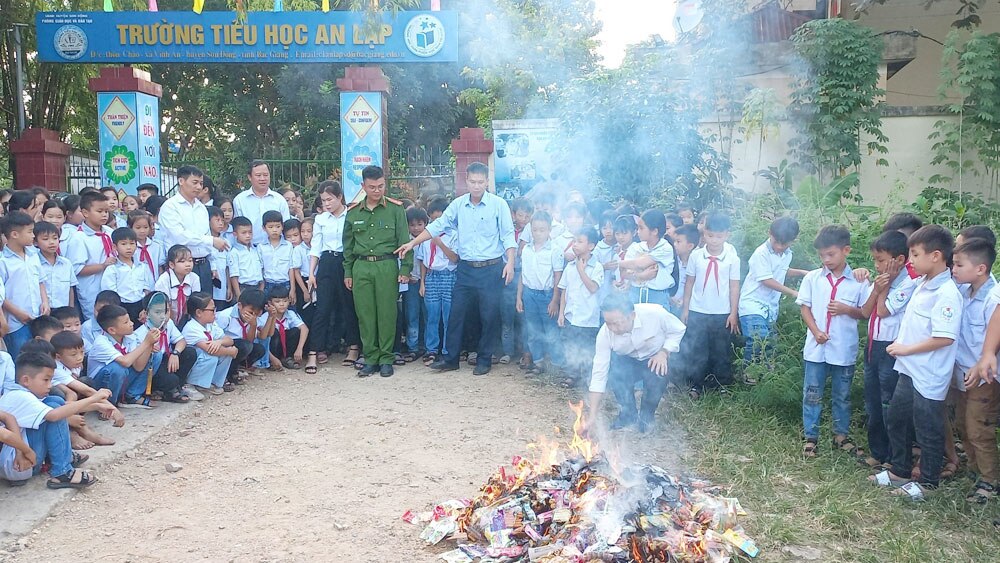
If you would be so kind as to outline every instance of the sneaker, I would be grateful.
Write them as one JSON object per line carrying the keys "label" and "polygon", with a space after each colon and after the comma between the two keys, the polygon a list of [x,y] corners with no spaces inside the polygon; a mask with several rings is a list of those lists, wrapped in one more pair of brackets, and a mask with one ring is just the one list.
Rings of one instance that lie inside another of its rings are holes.
{"label": "sneaker", "polygon": [[187,396],[193,401],[201,401],[205,399],[205,396],[200,392],[192,385],[186,384],[181,389],[183,393]]}
{"label": "sneaker", "polygon": [[501,364],[509,364],[512,358],[508,355],[504,355],[499,358],[498,363]]}

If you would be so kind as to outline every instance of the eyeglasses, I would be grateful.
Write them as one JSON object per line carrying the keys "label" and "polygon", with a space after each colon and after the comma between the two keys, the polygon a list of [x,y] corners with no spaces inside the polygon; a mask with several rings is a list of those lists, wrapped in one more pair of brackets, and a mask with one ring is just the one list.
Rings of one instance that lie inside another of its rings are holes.
{"label": "eyeglasses", "polygon": [[199,308],[196,310],[205,311],[213,311],[213,312],[217,310],[214,306],[210,308]]}

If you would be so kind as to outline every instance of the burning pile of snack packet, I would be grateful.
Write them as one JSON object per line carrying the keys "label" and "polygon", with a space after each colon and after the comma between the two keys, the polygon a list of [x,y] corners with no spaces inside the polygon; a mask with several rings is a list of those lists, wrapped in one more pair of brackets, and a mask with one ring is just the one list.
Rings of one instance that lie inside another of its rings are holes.
{"label": "burning pile of snack packet", "polygon": [[554,563],[593,561],[618,562],[727,562],[735,558],[756,557],[759,549],[737,524],[737,517],[746,515],[737,499],[721,496],[722,490],[702,481],[677,478],[656,465],[617,466],[594,452],[593,444],[576,436],[566,452],[552,447],[536,463],[518,456],[491,476],[475,499],[448,500],[423,513],[406,512],[402,519],[416,525],[425,525],[420,538],[432,546],[449,537],[459,541],[457,548],[439,556],[448,563],[534,561]]}

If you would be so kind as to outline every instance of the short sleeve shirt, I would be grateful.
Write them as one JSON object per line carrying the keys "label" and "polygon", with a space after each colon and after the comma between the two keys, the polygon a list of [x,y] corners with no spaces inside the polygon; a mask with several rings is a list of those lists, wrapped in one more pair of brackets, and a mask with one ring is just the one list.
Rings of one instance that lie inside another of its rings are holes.
{"label": "short sleeve shirt", "polygon": [[[598,292],[591,293],[584,283],[577,266],[577,260],[566,265],[558,287],[566,291],[565,319],[574,326],[589,328],[598,328],[601,323],[600,305],[598,301]],[[602,264],[595,258],[591,256],[584,269],[584,274],[599,287],[603,281],[604,272]]]}
{"label": "short sleeve shirt", "polygon": [[8,413],[15,417],[19,426],[23,429],[38,429],[45,420],[45,416],[53,409],[44,403],[29,390],[20,385],[16,385],[5,393],[0,398],[0,410]]}
{"label": "short sleeve shirt", "polygon": [[731,314],[731,281],[740,281],[740,260],[734,248],[727,245],[719,256],[711,256],[705,247],[693,251],[688,260],[686,275],[694,278],[689,310],[695,312],[705,314]]}
{"label": "short sleeve shirt", "polygon": [[139,346],[140,342],[134,333],[123,338],[121,344],[117,344],[109,334],[103,332],[95,337],[93,344],[87,355],[88,376],[94,378],[105,367],[125,354],[134,350]]}
{"label": "short sleeve shirt", "polygon": [[769,241],[765,241],[753,253],[748,262],[748,272],[742,286],[739,304],[739,316],[758,315],[772,322],[777,320],[779,304],[781,293],[763,285],[762,282],[772,279],[783,286],[792,258],[792,252],[789,248],[780,254],[775,253]]}
{"label": "short sleeve shirt", "polygon": [[828,315],[828,306],[833,299],[854,307],[861,307],[867,287],[854,279],[852,270],[848,265],[839,277],[835,277],[829,269],[825,268],[811,271],[802,279],[796,304],[808,306],[819,329],[829,335],[829,341],[822,345],[818,344],[811,331],[806,330],[806,340],[803,351],[803,356],[806,361],[817,363],[825,363],[838,366],[853,366],[856,362],[859,345],[858,320],[847,315]]}

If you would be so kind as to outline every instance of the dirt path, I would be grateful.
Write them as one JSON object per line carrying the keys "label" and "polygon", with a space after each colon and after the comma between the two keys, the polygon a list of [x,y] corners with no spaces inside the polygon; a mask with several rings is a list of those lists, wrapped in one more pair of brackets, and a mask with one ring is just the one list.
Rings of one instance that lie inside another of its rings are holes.
{"label": "dirt path", "polygon": [[[547,383],[500,375],[519,371],[499,365],[488,377],[473,378],[468,369],[448,374],[433,373],[417,363],[398,369],[396,377],[361,379],[332,361],[314,377],[297,371],[257,378],[237,391],[205,402],[162,429],[131,453],[100,472],[101,483],[64,503],[5,557],[12,561],[310,561],[431,561],[440,550],[425,547],[418,539],[419,530],[399,519],[407,508],[423,510],[443,499],[473,495],[488,475],[515,454],[523,454],[534,437],[553,434],[553,426],[570,428],[573,417],[566,402],[579,396]],[[655,438],[641,441],[632,433],[616,436],[634,460],[675,466],[683,448],[676,434],[662,429]],[[167,461],[184,466],[175,474],[164,471]]]}

